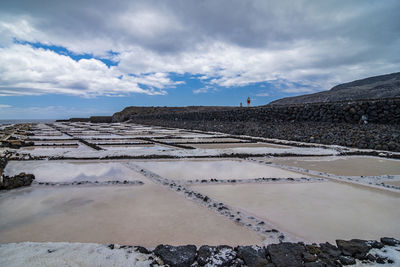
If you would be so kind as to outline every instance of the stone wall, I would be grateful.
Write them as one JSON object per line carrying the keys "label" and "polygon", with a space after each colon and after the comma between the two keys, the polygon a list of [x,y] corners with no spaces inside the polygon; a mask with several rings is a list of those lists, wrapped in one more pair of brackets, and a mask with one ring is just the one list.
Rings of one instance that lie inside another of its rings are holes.
{"label": "stone wall", "polygon": [[[398,266],[398,250],[400,241],[393,238],[385,237],[378,241],[354,239],[350,240],[336,240],[336,246],[327,242],[318,244],[291,243],[287,242],[276,244],[271,244],[265,247],[255,246],[242,246],[232,247],[224,245],[216,246],[210,246],[204,245],[198,248],[194,245],[173,246],[167,245],[159,245],[152,251],[142,247],[135,247],[135,251],[145,254],[158,256],[150,266],[167,265],[173,267],[198,266],[234,266],[238,267],[245,266],[251,267],[268,266],[282,267],[293,266],[317,267],[322,266],[364,265],[373,266],[380,264],[387,264],[393,266]],[[111,249],[123,249],[127,247],[111,244],[107,247]]]}
{"label": "stone wall", "polygon": [[110,116],[91,116],[89,119],[91,123],[111,123],[112,121],[112,117]]}
{"label": "stone wall", "polygon": [[[358,148],[394,151],[400,151],[400,98],[392,99],[349,102],[325,103],[290,106],[269,106],[249,108],[238,108],[230,110],[176,113],[167,113],[147,115],[138,115],[130,116],[131,121],[135,123],[168,127],[184,128],[193,130],[214,131],[231,134],[255,136],[305,142],[318,143],[332,145],[338,145]],[[361,119],[364,114],[367,124]]]}
{"label": "stone wall", "polygon": [[400,124],[400,98],[391,98],[393,99],[369,100],[349,102],[318,103],[298,105],[282,106],[266,106],[250,108],[239,108],[228,110],[194,112],[176,113],[169,113],[145,115],[136,115],[130,116],[130,119],[140,118],[141,119],[154,119],[182,121],[227,121],[234,122],[241,121],[245,122],[250,121],[256,121],[260,122],[269,121],[293,121],[300,122],[304,121],[336,123],[349,123],[356,124],[365,122],[379,124]]}

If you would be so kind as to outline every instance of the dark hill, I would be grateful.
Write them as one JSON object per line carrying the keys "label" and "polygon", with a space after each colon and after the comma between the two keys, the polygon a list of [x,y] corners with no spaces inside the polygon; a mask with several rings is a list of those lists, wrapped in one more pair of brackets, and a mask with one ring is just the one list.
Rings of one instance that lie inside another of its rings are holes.
{"label": "dark hill", "polygon": [[310,103],[325,102],[352,101],[366,99],[377,99],[399,97],[400,95],[400,72],[395,73],[371,77],[346,83],[338,85],[330,89],[330,90],[317,93],[279,99],[268,104],[270,105],[286,105]]}
{"label": "dark hill", "polygon": [[175,107],[143,107],[131,106],[127,107],[121,111],[113,114],[112,119],[113,122],[119,122],[128,120],[131,116],[136,115],[149,115],[170,114],[178,114],[188,112],[197,112],[210,111],[227,110],[231,110],[236,107],[222,106],[197,106]]}

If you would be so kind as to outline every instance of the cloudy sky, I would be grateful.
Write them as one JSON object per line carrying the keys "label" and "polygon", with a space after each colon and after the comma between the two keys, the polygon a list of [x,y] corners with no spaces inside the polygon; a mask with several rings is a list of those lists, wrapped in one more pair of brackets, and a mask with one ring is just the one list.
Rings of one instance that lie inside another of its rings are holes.
{"label": "cloudy sky", "polygon": [[0,119],[63,118],[82,116],[111,114],[127,106],[238,105],[250,96],[254,105],[262,105],[278,98],[327,90],[336,84],[366,77],[400,71],[400,1],[396,0],[323,0],[270,1],[266,0],[168,0],[120,1],[98,0],[94,1],[68,0],[0,0]]}

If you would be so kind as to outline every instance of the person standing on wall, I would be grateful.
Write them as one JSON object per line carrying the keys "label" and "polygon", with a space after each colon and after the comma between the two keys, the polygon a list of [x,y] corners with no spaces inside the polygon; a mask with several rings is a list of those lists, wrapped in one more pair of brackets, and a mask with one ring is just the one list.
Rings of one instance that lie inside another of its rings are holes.
{"label": "person standing on wall", "polygon": [[251,100],[249,96],[247,99],[247,106],[250,107]]}

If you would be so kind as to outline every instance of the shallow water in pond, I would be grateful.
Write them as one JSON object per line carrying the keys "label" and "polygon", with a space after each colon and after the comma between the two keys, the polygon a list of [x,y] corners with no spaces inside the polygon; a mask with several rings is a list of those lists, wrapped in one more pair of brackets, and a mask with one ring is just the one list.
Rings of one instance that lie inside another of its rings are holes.
{"label": "shallow water in pond", "polygon": [[177,143],[196,142],[247,142],[244,140],[233,138],[171,138],[169,139],[158,139],[159,141],[173,143]]}
{"label": "shallow water in pond", "polygon": [[216,149],[233,148],[244,147],[242,148],[251,147],[255,147],[260,148],[264,147],[269,148],[283,148],[281,149],[290,148],[292,147],[287,146],[271,144],[267,143],[231,143],[227,144],[188,144],[191,146],[196,148],[209,149]]}
{"label": "shallow water in pond", "polygon": [[386,159],[376,157],[352,156],[350,157],[315,157],[281,158],[271,158],[266,160],[276,163],[308,169],[340,175],[349,176],[371,176],[395,174],[400,174],[400,160]]}
{"label": "shallow water in pond", "polygon": [[40,182],[63,182],[86,181],[98,181],[127,180],[131,181],[136,180],[147,181],[147,179],[140,174],[130,169],[118,162],[95,162],[73,161],[10,161],[7,165],[5,171],[5,175],[15,175],[21,172],[30,173],[35,175],[35,181]]}
{"label": "shallow water in pond", "polygon": [[306,177],[306,175],[280,169],[262,164],[240,160],[235,160],[185,160],[177,161],[173,160],[165,161],[155,161],[137,162],[138,165],[158,174],[165,178],[172,179],[208,179],[212,178],[221,179],[243,179],[267,177],[294,177],[292,178],[301,177]]}
{"label": "shallow water in pond", "polygon": [[91,242],[107,244],[113,243],[154,247],[160,244],[170,244],[174,245],[191,244],[199,245],[206,244],[214,245],[225,244],[231,245],[246,244],[261,244],[263,239],[253,231],[243,227],[228,219],[204,207],[200,206],[169,190],[154,184],[146,184],[142,186],[108,186],[49,188],[40,187],[19,189],[0,194],[0,243],[29,241],[42,242],[48,241],[57,242]]}
{"label": "shallow water in pond", "polygon": [[145,144],[147,145],[133,145],[129,146],[125,145],[100,145],[100,147],[106,150],[128,150],[132,152],[135,152],[139,154],[145,153],[144,154],[154,153],[152,154],[157,154],[157,152],[172,151],[173,151],[180,148],[169,146],[149,144],[150,145]]}
{"label": "shallow water in pond", "polygon": [[318,183],[264,184],[218,185],[191,186],[191,188],[216,200],[249,212],[272,223],[280,229],[309,242],[333,242],[337,239],[359,238],[364,239],[375,239],[385,236],[400,238],[400,229],[399,225],[400,217],[400,193],[391,193],[367,189],[363,187],[327,181]]}

